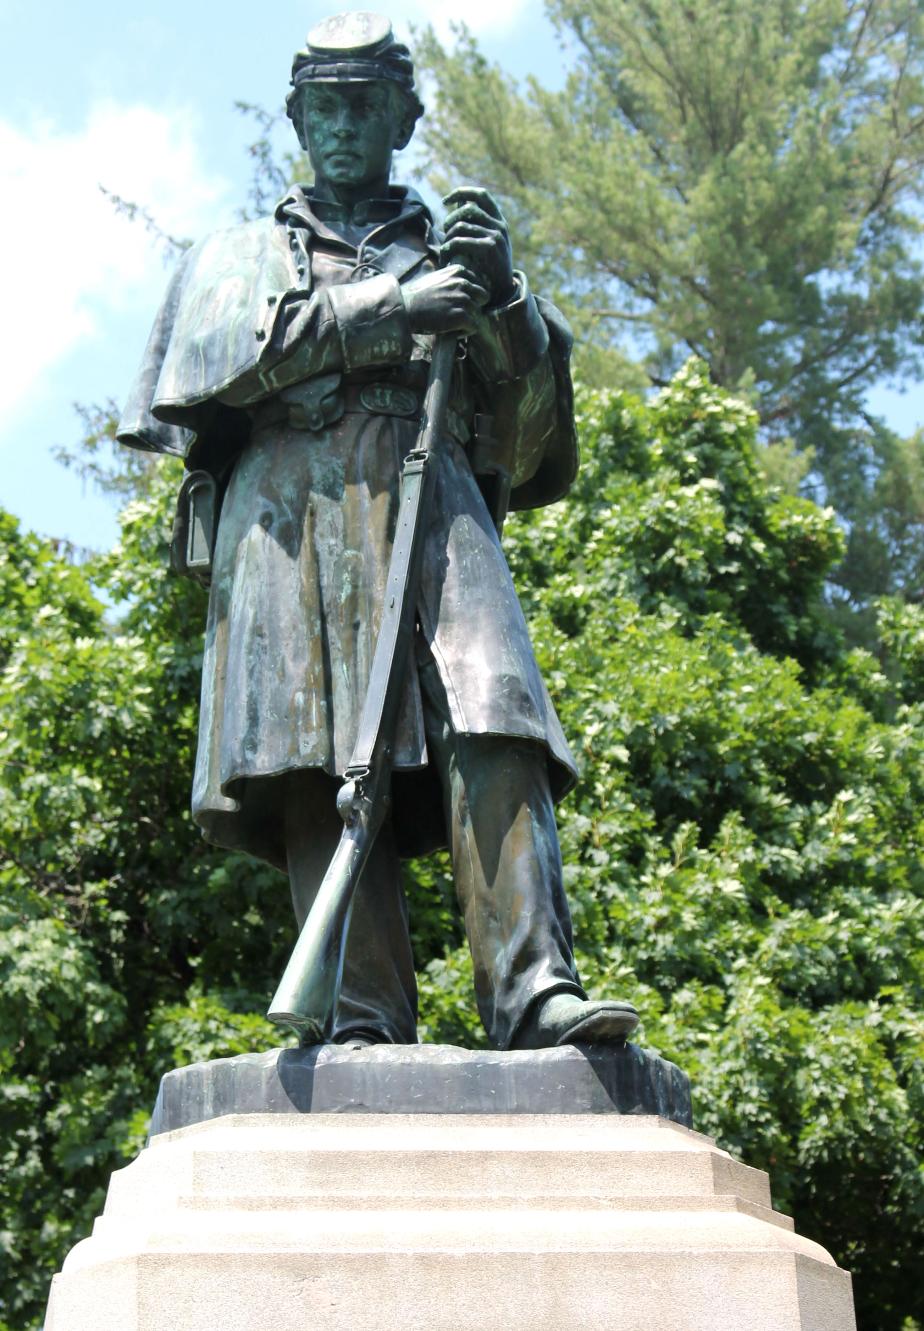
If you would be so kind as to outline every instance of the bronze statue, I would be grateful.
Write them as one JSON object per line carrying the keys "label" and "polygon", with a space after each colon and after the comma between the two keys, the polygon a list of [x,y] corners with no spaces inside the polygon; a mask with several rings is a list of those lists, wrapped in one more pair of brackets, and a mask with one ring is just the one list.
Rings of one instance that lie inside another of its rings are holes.
{"label": "bronze statue", "polygon": [[466,187],[450,194],[442,233],[414,190],[389,184],[392,153],[406,145],[421,112],[410,56],[382,16],[357,12],[321,22],[294,60],[287,110],[315,173],[312,187],[294,185],[271,216],[214,234],[186,253],[171,282],[120,426],[123,443],[184,456],[190,475],[182,491],[174,557],[187,572],[211,579],[192,813],[209,841],[260,856],[288,873],[298,924],[303,926],[342,833],[336,795],[353,756],[382,617],[398,511],[402,460],[417,450],[434,345],[459,340],[446,403],[433,465],[410,644],[389,760],[388,807],[359,878],[345,948],[339,997],[325,1036],[339,1043],[416,1042],[416,987],[398,858],[447,844],[473,958],[478,1008],[491,1041],[502,1049],[625,1039],[639,1021],[630,1003],[587,1001],[576,972],[553,808],[575,779],[574,763],[536,664],[498,535],[506,510],[546,505],[565,494],[577,467],[569,372],[570,334],[559,312],[532,294],[524,275],[513,268],[506,224],[490,193]]}

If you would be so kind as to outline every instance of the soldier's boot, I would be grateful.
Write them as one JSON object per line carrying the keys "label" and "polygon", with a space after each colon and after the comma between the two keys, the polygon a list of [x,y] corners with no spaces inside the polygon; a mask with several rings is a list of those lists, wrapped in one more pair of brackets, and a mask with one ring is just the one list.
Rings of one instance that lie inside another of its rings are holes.
{"label": "soldier's boot", "polygon": [[542,1048],[568,1044],[622,1043],[632,1034],[639,1023],[639,1013],[630,1003],[616,1000],[598,1001],[583,999],[574,994],[557,992],[546,998],[540,997],[514,1035],[510,1047],[514,1049]]}

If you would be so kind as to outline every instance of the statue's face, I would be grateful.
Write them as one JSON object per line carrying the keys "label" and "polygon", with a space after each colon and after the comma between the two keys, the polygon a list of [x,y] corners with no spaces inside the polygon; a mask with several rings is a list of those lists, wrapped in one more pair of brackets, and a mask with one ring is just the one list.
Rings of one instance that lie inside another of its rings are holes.
{"label": "statue's face", "polygon": [[308,153],[316,178],[340,187],[361,192],[364,187],[374,187],[389,176],[392,155],[396,146],[401,146],[402,113],[399,99],[384,80],[366,83],[310,84],[302,94],[300,137]]}

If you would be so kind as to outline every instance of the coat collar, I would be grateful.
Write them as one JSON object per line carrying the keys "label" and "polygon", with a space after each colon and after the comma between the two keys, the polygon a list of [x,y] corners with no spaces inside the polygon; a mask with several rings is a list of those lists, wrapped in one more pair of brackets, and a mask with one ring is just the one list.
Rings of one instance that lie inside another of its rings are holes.
{"label": "coat collar", "polygon": [[410,225],[420,228],[428,236],[433,224],[432,215],[416,191],[410,187],[400,185],[390,186],[386,198],[364,200],[350,213],[347,209],[325,200],[315,200],[309,187],[294,185],[276,207],[275,216],[278,222],[307,228],[320,238],[336,243],[343,241],[341,226],[352,223],[355,227],[373,224],[377,243],[388,242],[392,228],[403,230]]}

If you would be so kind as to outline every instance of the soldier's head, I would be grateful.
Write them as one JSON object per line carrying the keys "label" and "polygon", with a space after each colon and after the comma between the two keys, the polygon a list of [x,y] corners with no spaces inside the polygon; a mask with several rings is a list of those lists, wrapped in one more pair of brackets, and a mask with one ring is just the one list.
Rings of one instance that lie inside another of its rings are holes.
{"label": "soldier's head", "polygon": [[388,18],[369,12],[350,12],[323,21],[309,33],[305,49],[295,53],[287,111],[319,182],[360,195],[375,189],[388,179],[393,152],[407,146],[423,107],[414,89],[414,69],[407,47],[396,41]]}

